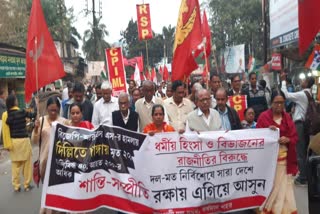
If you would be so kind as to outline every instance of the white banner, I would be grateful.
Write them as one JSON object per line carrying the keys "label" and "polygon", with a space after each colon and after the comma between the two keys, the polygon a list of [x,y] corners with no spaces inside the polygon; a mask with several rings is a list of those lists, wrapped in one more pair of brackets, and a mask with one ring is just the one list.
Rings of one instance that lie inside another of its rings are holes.
{"label": "white banner", "polygon": [[100,126],[96,131],[70,128],[59,124],[51,132],[56,134],[52,138],[42,196],[42,207],[70,212],[84,212],[91,211],[103,206],[126,212],[141,213],[207,213],[226,212],[257,207],[262,205],[272,190],[278,152],[278,144],[279,132],[268,129],[250,129],[226,132],[222,131],[204,132],[200,134],[192,133],[181,135],[177,133],[164,133],[156,134],[152,137],[115,127]]}
{"label": "white banner", "polygon": [[245,71],[245,49],[244,51],[245,45],[243,44],[241,45],[239,45],[231,47],[227,47],[224,52],[223,54],[224,54],[225,69],[226,73],[244,73]]}
{"label": "white banner", "polygon": [[105,67],[104,69],[105,63],[104,61],[88,61],[88,71],[87,76],[100,76],[101,74],[101,72],[104,72],[105,74]]}
{"label": "white banner", "polygon": [[299,36],[298,31],[298,0],[270,0],[269,14],[270,18],[270,33],[271,47],[276,47],[285,45],[297,41]]}

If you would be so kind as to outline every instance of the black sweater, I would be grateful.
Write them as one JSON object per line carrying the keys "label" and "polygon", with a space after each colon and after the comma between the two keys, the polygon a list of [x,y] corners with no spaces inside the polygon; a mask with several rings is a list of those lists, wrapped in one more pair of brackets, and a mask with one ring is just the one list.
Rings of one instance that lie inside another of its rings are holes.
{"label": "black sweater", "polygon": [[10,129],[10,134],[11,138],[23,138],[28,137],[28,134],[26,128],[26,118],[35,118],[36,114],[36,113],[27,112],[24,110],[9,110],[8,113],[8,117],[6,122]]}

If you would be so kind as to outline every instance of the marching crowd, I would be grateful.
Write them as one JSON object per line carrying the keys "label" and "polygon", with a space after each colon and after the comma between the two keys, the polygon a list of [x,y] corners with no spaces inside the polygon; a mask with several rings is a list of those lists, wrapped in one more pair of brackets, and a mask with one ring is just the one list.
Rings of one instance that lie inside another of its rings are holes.
{"label": "marching crowd", "polygon": [[[24,178],[24,190],[28,192],[31,188],[32,173],[31,152],[31,143],[42,143],[40,154],[40,173],[43,180],[48,153],[51,123],[57,121],[72,126],[92,129],[101,125],[109,125],[119,126],[129,130],[146,133],[150,135],[160,132],[171,132],[176,131],[180,133],[194,131],[198,133],[202,131],[229,130],[235,130],[251,128],[270,128],[274,130],[280,129],[280,137],[278,141],[280,145],[278,157],[276,175],[273,190],[261,211],[248,210],[241,212],[278,213],[295,213],[297,210],[294,196],[292,178],[299,172],[294,184],[301,185],[307,184],[306,173],[306,154],[308,138],[307,133],[303,126],[303,122],[305,118],[308,101],[305,91],[311,94],[311,88],[315,80],[310,76],[301,82],[302,90],[297,92],[289,92],[287,88],[286,75],[281,73],[281,87],[275,87],[272,91],[267,88],[264,80],[257,81],[257,73],[251,72],[248,83],[242,84],[239,74],[232,76],[229,88],[222,87],[222,83],[218,73],[210,76],[208,87],[204,87],[200,82],[193,82],[190,86],[190,93],[184,82],[178,80],[168,83],[162,83],[159,87],[149,80],[145,81],[139,86],[131,79],[128,85],[128,93],[122,92],[116,97],[112,96],[113,92],[112,84],[106,81],[93,87],[86,88],[82,82],[67,83],[67,87],[63,90],[61,100],[58,95],[50,97],[46,103],[47,116],[37,117],[31,136],[31,142],[26,129],[25,117],[35,117],[35,115],[17,107],[17,98],[13,95],[9,95],[6,101],[7,110],[2,115],[3,126],[2,133],[4,144],[4,148],[9,150],[12,163],[12,184],[15,192],[19,192],[21,188],[19,174],[22,169]],[[246,95],[248,108],[244,111],[243,120],[241,121],[237,111],[229,105],[228,97],[236,95]],[[295,104],[293,110],[286,111],[289,100]],[[49,211],[42,210],[41,213],[49,213]]]}

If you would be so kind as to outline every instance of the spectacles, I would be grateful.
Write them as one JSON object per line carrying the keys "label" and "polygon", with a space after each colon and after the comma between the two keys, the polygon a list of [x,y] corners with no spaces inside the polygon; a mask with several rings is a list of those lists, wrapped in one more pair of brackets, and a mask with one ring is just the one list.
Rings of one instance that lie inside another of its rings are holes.
{"label": "spectacles", "polygon": [[204,99],[199,99],[199,101],[203,103],[204,102],[210,102],[211,100],[211,98],[202,98]]}

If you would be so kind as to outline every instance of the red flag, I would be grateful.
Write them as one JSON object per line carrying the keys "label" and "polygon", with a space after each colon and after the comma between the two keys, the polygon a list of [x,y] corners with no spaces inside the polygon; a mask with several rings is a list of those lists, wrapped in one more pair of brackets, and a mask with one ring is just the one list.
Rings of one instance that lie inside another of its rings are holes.
{"label": "red flag", "polygon": [[[34,0],[32,6],[29,22],[27,39],[26,58],[26,67],[25,90],[25,101],[29,102],[32,96],[32,93],[36,91],[40,88],[52,82],[65,76],[64,67],[60,59],[53,41],[48,29],[43,13],[41,5],[40,0]],[[38,84],[36,83],[37,81],[36,75],[38,75]],[[37,64],[37,70],[35,69]],[[37,46],[34,45],[37,43]]]}
{"label": "red flag", "polygon": [[152,69],[151,77],[151,81],[152,81],[157,84],[157,78],[155,68]]}
{"label": "red flag", "polygon": [[299,7],[298,11],[299,15],[299,50],[300,54],[303,54],[307,49],[313,40],[320,29],[320,21],[319,23],[320,17],[319,9],[320,7],[320,1],[318,0],[299,0]]}
{"label": "red flag", "polygon": [[201,23],[199,5],[198,0],[186,0],[181,2],[178,20],[175,37],[174,48],[174,53],[172,65],[172,80],[182,80],[188,77],[192,71],[198,68],[198,66],[193,57],[192,53],[202,41],[201,28]]}
{"label": "red flag", "polygon": [[163,70],[161,66],[159,66],[159,73],[162,77],[163,75]]}
{"label": "red flag", "polygon": [[206,56],[209,57],[211,53],[211,45],[212,47],[211,39],[211,35],[210,26],[209,26],[205,10],[203,13],[202,24],[202,31],[203,35],[206,39],[206,46],[205,48],[206,52]]}
{"label": "red flag", "polygon": [[151,73],[147,70],[145,74],[145,79],[147,80],[151,80],[150,74]]}
{"label": "red flag", "polygon": [[143,71],[144,66],[143,62],[143,58],[141,55],[140,57],[135,57],[136,61],[136,62],[138,65],[140,71]]}
{"label": "red flag", "polygon": [[163,72],[163,81],[168,81],[169,75],[168,69],[167,69],[166,65],[164,65]]}

